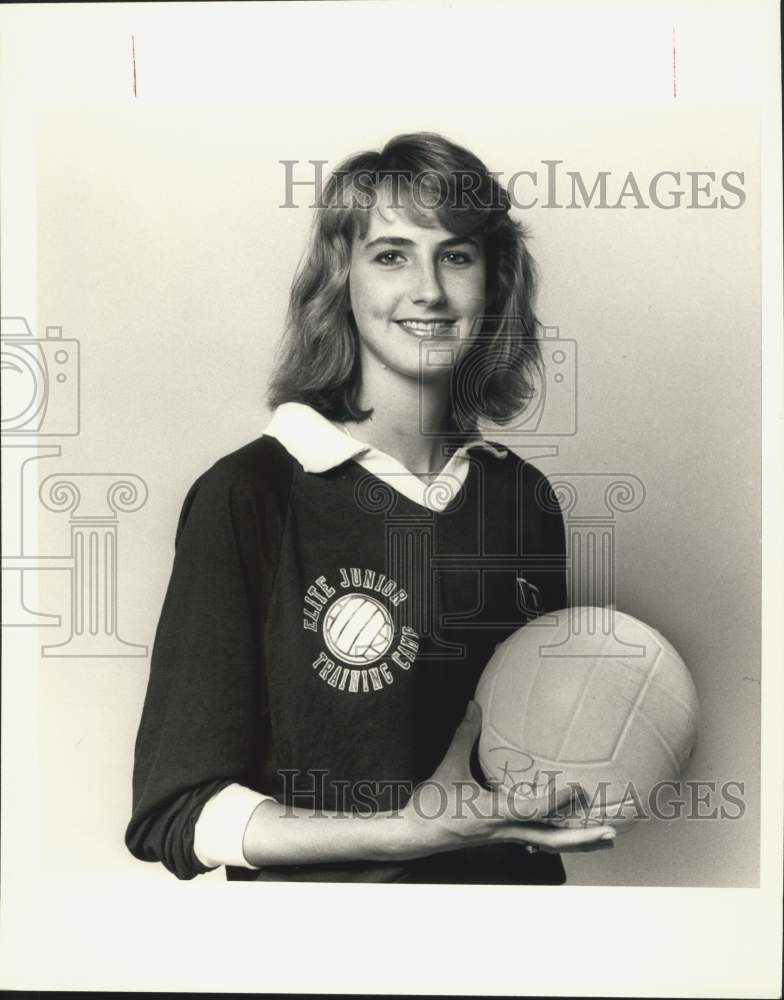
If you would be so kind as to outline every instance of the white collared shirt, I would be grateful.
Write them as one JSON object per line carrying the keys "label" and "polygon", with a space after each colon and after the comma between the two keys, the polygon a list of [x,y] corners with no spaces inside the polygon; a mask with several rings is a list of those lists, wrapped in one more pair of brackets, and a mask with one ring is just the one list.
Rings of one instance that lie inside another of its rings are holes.
{"label": "white collared shirt", "polygon": [[330,421],[308,405],[290,401],[278,407],[264,433],[277,439],[302,466],[306,473],[324,473],[350,459],[409,499],[432,510],[439,511],[445,509],[464,483],[470,466],[468,450],[477,447],[487,450],[499,458],[506,457],[507,451],[488,442],[477,432],[456,450],[439,473],[426,483],[394,457],[356,438],[342,424]]}
{"label": "white collared shirt", "polygon": [[[484,440],[478,432],[457,449],[440,472],[428,484],[392,456],[352,436],[342,424],[330,421],[308,405],[296,402],[280,404],[263,434],[276,438],[301,465],[306,473],[324,473],[349,460],[354,460],[363,468],[409,499],[431,510],[440,511],[445,509],[463,486],[470,467],[469,449],[477,447],[487,450],[499,459],[505,458],[509,452]],[[271,797],[235,783],[216,793],[204,806],[195,824],[194,837],[194,853],[204,866],[210,868],[226,865],[249,868],[258,867],[247,863],[242,848],[244,834],[251,817],[259,803]]]}

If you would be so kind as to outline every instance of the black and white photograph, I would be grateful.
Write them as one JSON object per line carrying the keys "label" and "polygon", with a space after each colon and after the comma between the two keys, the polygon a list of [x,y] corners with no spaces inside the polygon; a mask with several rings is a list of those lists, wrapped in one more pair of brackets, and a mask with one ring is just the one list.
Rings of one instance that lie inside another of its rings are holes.
{"label": "black and white photograph", "polygon": [[0,893],[0,987],[11,990],[434,995],[777,997],[781,995],[782,765],[782,310],[780,11],[773,3],[460,3],[451,1],[7,5],[0,11],[2,122],[2,889]]}

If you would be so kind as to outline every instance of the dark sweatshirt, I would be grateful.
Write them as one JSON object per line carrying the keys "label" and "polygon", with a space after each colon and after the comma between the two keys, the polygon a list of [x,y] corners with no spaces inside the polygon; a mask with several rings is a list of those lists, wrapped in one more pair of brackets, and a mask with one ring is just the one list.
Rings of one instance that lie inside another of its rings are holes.
{"label": "dark sweatshirt", "polygon": [[[188,490],[177,526],[174,564],[155,637],[149,683],[135,749],[132,816],[126,834],[127,847],[138,859],[161,862],[181,880],[208,871],[193,852],[194,828],[203,805],[217,792],[235,782],[299,807],[366,811],[400,809],[417,783],[429,777],[443,757],[494,647],[531,617],[566,606],[563,520],[549,485],[537,468],[507,451],[502,459],[480,449],[470,452],[470,467],[462,489],[443,511],[433,511],[404,496],[351,460],[319,474],[307,472],[279,441],[265,435],[217,461]],[[227,879],[250,880],[562,883],[566,878],[558,855],[528,853],[518,844],[471,848],[398,863],[364,862],[227,869]]]}

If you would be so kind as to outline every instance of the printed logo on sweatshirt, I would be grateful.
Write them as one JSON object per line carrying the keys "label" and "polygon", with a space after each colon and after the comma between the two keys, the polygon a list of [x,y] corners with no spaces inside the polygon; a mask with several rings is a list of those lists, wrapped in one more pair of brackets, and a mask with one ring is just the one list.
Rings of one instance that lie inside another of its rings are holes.
{"label": "printed logo on sweatshirt", "polygon": [[531,583],[523,577],[516,577],[523,606],[522,609],[528,616],[535,617],[542,613],[541,594],[539,587]]}
{"label": "printed logo on sweatshirt", "polygon": [[325,647],[311,665],[321,679],[334,688],[351,694],[380,691],[394,683],[397,670],[409,671],[419,650],[419,637],[413,629],[405,624],[397,631],[393,616],[383,599],[396,608],[408,599],[407,592],[385,574],[354,568],[341,568],[334,586],[322,575],[308,588],[303,604],[303,627],[321,636]]}

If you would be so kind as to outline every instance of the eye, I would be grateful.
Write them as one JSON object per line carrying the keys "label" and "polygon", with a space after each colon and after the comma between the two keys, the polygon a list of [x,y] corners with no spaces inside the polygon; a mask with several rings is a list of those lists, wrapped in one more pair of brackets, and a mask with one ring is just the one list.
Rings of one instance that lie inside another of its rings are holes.
{"label": "eye", "polygon": [[405,261],[403,255],[396,251],[385,251],[375,256],[374,261],[386,266],[395,265]]}
{"label": "eye", "polygon": [[469,254],[459,251],[450,251],[444,255],[444,260],[451,264],[458,266],[463,266],[471,263],[472,259]]}

